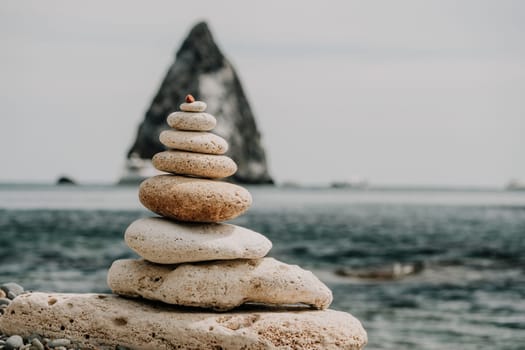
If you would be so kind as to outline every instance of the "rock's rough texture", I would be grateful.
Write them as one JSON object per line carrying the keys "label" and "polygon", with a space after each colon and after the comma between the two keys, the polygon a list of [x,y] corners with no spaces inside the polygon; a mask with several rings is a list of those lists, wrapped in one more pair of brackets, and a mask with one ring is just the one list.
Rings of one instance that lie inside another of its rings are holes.
{"label": "rock's rough texture", "polygon": [[254,259],[264,257],[272,247],[272,243],[264,236],[256,232],[239,226],[227,224],[204,224],[180,223],[158,217],[156,218],[146,218],[137,220],[128,227],[125,233],[125,240],[128,246],[145,259],[152,262],[162,264],[176,264],[186,262],[233,259]]}
{"label": "rock's rough texture", "polygon": [[145,180],[141,185],[139,191],[139,199],[145,207],[160,215],[182,221],[201,222],[218,222],[232,219],[240,215],[250,207],[252,200],[250,193],[245,189],[239,186],[224,182],[170,175],[159,175]]}
{"label": "rock's rough texture", "polygon": [[227,313],[206,313],[151,303],[140,302],[106,294],[63,294],[29,293],[17,297],[7,310],[6,314],[0,317],[0,331],[9,334],[18,334],[26,336],[36,333],[49,338],[68,338],[88,349],[98,349],[106,347],[126,346],[133,349],[159,349],[163,350],[174,349],[197,350],[210,349],[247,350],[297,350],[302,349],[311,350],[362,349],[367,341],[367,334],[358,320],[349,314],[332,310],[320,311],[304,311],[298,312],[282,310],[265,311],[257,310],[249,310]]}
{"label": "rock's rough texture", "polygon": [[245,183],[272,183],[266,162],[265,152],[260,139],[260,134],[256,125],[254,116],[236,73],[231,64],[223,55],[214,41],[206,23],[199,23],[191,31],[177,53],[175,62],[170,68],[140,127],[135,141],[128,153],[128,158],[135,156],[145,159],[149,159],[164,148],[157,138],[161,131],[167,128],[165,121],[167,115],[176,110],[187,94],[192,94],[197,100],[206,101],[208,106],[207,112],[215,116],[220,123],[214,132],[226,139],[231,147],[227,154],[238,164],[239,171],[233,176],[234,180]]}
{"label": "rock's rough texture", "polygon": [[186,102],[181,104],[180,107],[181,110],[187,112],[202,112],[206,110],[207,106],[206,102],[200,101],[193,101],[195,102],[188,103]]}
{"label": "rock's rough texture", "polygon": [[252,260],[230,260],[206,263],[192,263],[176,265],[160,265],[141,260],[124,259],[115,261],[108,272],[108,285],[117,295],[136,296],[178,305],[208,308],[219,310],[228,310],[248,302],[270,304],[305,304],[320,309],[326,309],[332,301],[332,293],[315,275],[295,265],[289,265],[270,258]]}
{"label": "rock's rough texture", "polygon": [[169,148],[193,152],[218,155],[224,154],[228,148],[227,142],[221,137],[212,133],[204,132],[181,131],[175,130],[166,130],[161,133],[159,138],[162,144]]}
{"label": "rock's rough texture", "polygon": [[198,113],[182,112],[178,111],[170,114],[167,118],[167,122],[170,127],[181,130],[192,131],[207,131],[211,130],[216,127],[217,122],[215,117],[210,114],[206,113]]}
{"label": "rock's rough texture", "polygon": [[205,178],[212,178],[214,179],[227,177],[235,173],[237,166],[231,158],[223,155],[213,155],[179,151],[166,151],[155,154],[152,160],[153,165],[159,170],[181,175],[188,175]]}

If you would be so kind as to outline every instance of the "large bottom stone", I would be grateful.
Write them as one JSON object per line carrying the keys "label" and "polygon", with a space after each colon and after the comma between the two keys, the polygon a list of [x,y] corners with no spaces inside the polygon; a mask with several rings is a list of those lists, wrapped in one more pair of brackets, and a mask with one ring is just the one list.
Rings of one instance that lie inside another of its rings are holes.
{"label": "large bottom stone", "polygon": [[245,303],[258,303],[274,305],[293,304],[306,304],[318,309],[326,309],[332,301],[332,292],[314,274],[295,265],[289,265],[271,258],[248,260],[231,260],[173,265],[160,265],[141,260],[124,259],[115,261],[109,269],[107,278],[109,286],[115,294],[136,297],[140,297],[176,305],[207,308],[224,311],[232,309]]}
{"label": "large bottom stone", "polygon": [[113,349],[118,345],[126,346],[132,349],[224,349],[233,350],[248,349],[252,350],[265,349],[362,349],[367,342],[367,334],[358,320],[348,313],[330,310],[322,311],[304,311],[274,310],[270,311],[250,310],[226,313],[205,313],[158,304],[140,302],[106,294],[63,294],[29,293],[18,296],[8,307],[5,314],[0,316],[0,331],[7,334],[16,334],[27,336],[36,333],[49,338],[62,338],[67,337],[84,349]]}

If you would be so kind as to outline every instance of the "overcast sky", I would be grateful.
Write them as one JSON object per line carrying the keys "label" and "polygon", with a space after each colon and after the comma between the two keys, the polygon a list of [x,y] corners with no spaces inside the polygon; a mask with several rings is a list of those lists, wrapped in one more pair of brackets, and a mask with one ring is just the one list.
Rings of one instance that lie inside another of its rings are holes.
{"label": "overcast sky", "polygon": [[138,125],[185,35],[198,20],[207,20],[219,46],[236,67],[253,108],[266,148],[271,172],[277,181],[324,182],[362,176],[374,184],[502,186],[511,178],[525,178],[525,2],[521,1],[275,1],[0,1],[0,181],[53,181],[62,173],[84,182],[112,182],[118,179]]}

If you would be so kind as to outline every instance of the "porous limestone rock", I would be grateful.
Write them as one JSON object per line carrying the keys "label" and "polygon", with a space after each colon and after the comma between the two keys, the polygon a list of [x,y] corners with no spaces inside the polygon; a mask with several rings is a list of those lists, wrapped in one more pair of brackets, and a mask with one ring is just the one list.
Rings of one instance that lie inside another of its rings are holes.
{"label": "porous limestone rock", "polygon": [[186,262],[233,259],[254,259],[264,257],[272,247],[272,243],[264,236],[256,232],[239,226],[228,224],[200,224],[175,222],[164,218],[157,217],[138,219],[127,228],[125,234],[125,240],[128,246],[145,259],[152,262],[162,264],[176,264]]}
{"label": "porous limestone rock", "polygon": [[219,155],[224,154],[228,148],[228,144],[222,137],[208,132],[169,130],[165,130],[160,134],[159,138],[162,144],[169,148],[186,151],[200,153]]}
{"label": "porous limestone rock", "polygon": [[189,175],[199,177],[216,179],[231,176],[236,172],[237,166],[231,158],[223,155],[213,155],[180,151],[172,150],[174,151],[166,151],[158,153],[152,158],[153,165],[159,170],[181,175]]}
{"label": "porous limestone rock", "polygon": [[171,127],[179,130],[192,131],[207,131],[211,130],[215,127],[217,123],[216,119],[213,115],[206,113],[196,113],[176,111],[167,116],[167,124]]}
{"label": "porous limestone rock", "polygon": [[117,294],[161,301],[170,304],[207,308],[224,311],[248,303],[260,303],[273,305],[292,304],[304,304],[320,309],[326,309],[332,301],[332,293],[314,274],[295,265],[289,265],[271,258],[249,260],[232,260],[174,265],[159,265],[142,260],[124,259],[115,261],[110,268],[107,277],[109,287]]}
{"label": "porous limestone rock", "polygon": [[140,185],[139,198],[142,204],[147,208],[160,215],[182,221],[201,222],[218,222],[233,219],[246,211],[252,203],[252,197],[246,189],[230,183],[172,175],[159,175],[147,179]]}
{"label": "porous limestone rock", "polygon": [[25,337],[35,333],[48,338],[69,338],[82,349],[113,349],[118,345],[138,350],[158,349],[163,350],[179,349],[192,350],[215,349],[242,350],[336,350],[340,349],[353,350],[363,349],[367,342],[367,335],[360,322],[350,314],[333,310],[317,311],[294,311],[279,309],[272,310],[250,309],[227,313],[207,313],[148,302],[140,302],[106,294],[63,294],[29,293],[18,296],[8,307],[5,314],[0,316],[0,331],[6,334],[18,334]]}

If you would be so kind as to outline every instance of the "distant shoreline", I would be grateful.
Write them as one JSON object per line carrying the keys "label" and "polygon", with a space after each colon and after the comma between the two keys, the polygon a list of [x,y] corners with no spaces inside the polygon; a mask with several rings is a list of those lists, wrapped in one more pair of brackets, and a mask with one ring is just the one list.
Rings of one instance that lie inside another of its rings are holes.
{"label": "distant shoreline", "polygon": [[[264,184],[258,185],[250,184],[245,186],[249,187],[262,188],[266,187],[270,188],[289,189],[305,189],[314,190],[318,189],[325,190],[331,189],[335,191],[390,191],[394,192],[398,191],[409,192],[520,192],[520,190],[507,189],[503,186],[499,187],[493,186],[463,186],[459,185],[455,186],[441,185],[384,185],[380,184],[374,185],[370,185],[365,188],[355,186],[333,187],[331,183],[309,184],[302,184],[296,183],[292,184],[284,183],[277,183],[273,185]],[[30,182],[6,181],[0,183],[0,189],[17,188],[55,188],[60,186],[53,182]],[[138,187],[139,183],[122,184],[105,182],[81,182],[67,188],[121,188]]]}

